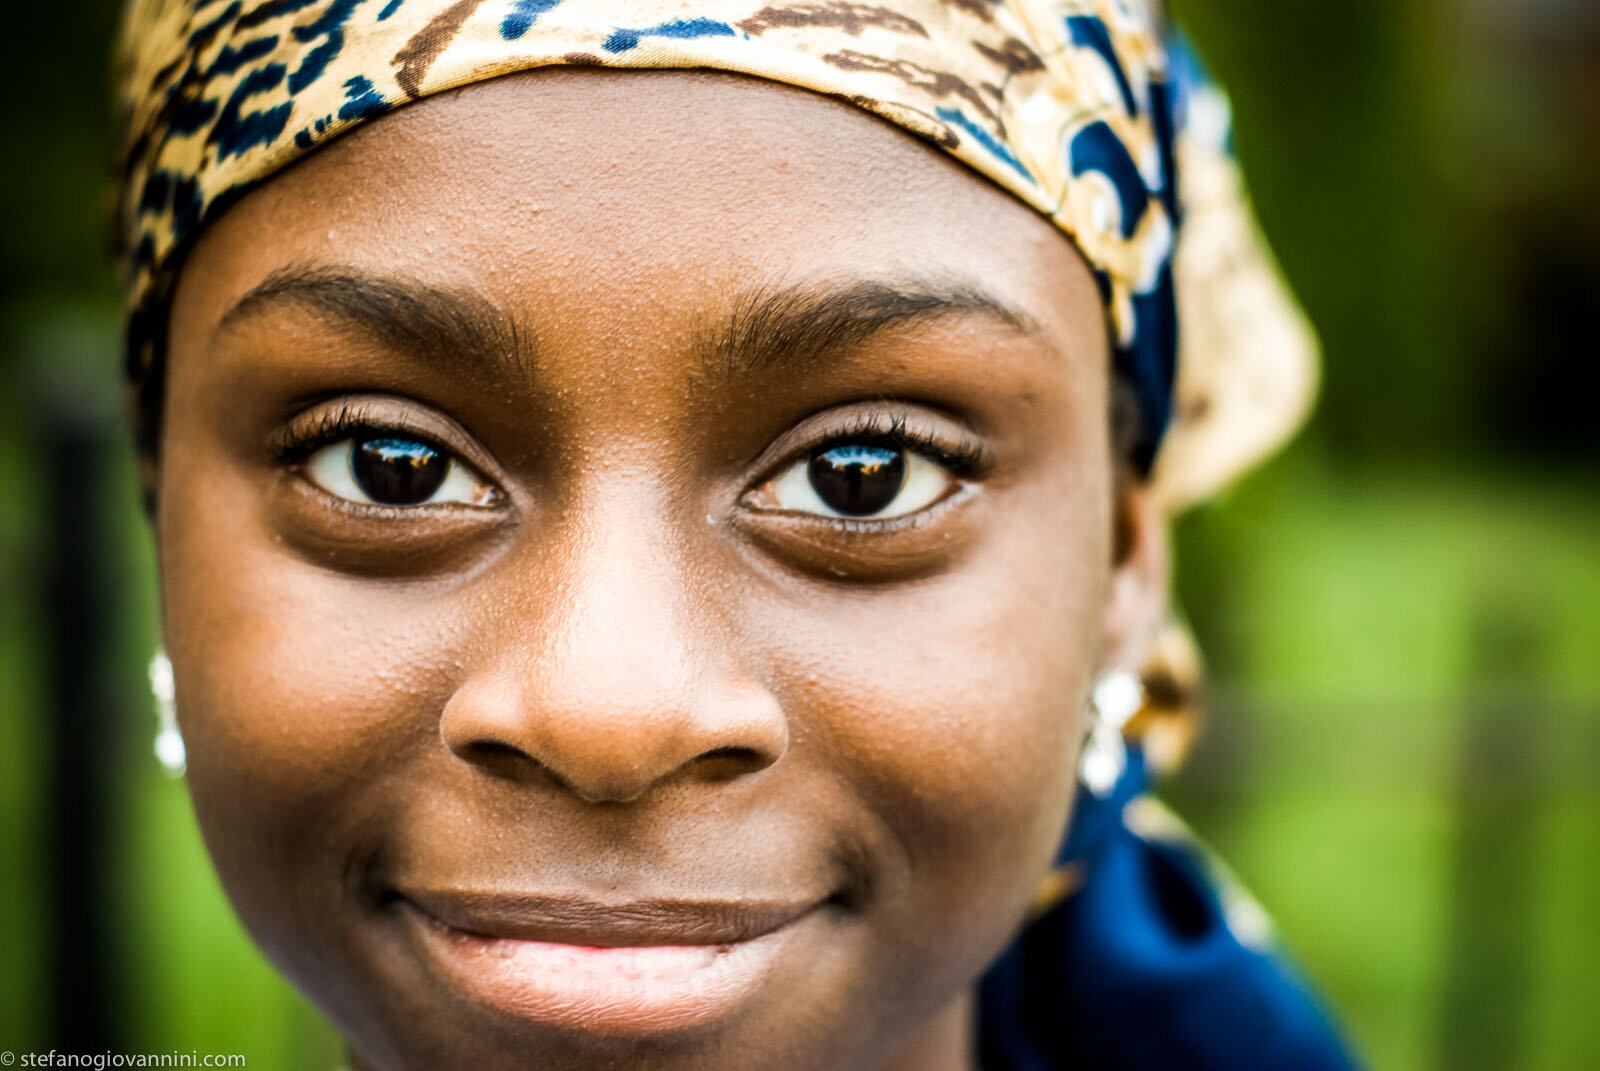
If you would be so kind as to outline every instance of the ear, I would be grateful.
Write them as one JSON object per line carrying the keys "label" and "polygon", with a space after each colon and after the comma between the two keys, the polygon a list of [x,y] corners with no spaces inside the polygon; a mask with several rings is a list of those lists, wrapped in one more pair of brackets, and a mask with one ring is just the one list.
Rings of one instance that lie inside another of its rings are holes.
{"label": "ear", "polygon": [[1112,576],[1105,613],[1100,670],[1120,668],[1138,671],[1150,657],[1156,636],[1167,615],[1170,574],[1170,553],[1167,519],[1146,482],[1124,469],[1120,472],[1115,486]]}

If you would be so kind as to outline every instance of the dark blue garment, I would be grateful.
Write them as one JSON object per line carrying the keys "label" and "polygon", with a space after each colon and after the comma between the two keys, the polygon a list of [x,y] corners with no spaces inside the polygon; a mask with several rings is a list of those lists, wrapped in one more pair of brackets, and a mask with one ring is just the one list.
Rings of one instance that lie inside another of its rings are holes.
{"label": "dark blue garment", "polygon": [[980,1058],[983,1071],[1147,1071],[1182,1069],[1201,1071],[1340,1071],[1358,1066],[1304,979],[1274,950],[1245,943],[1229,928],[1211,867],[1198,847],[1175,838],[1141,836],[1128,827],[1126,806],[1147,790],[1148,778],[1142,757],[1135,751],[1113,794],[1102,800],[1080,789],[1074,818],[1057,863],[1082,874],[1082,884],[1030,924],[984,979],[980,1007]]}

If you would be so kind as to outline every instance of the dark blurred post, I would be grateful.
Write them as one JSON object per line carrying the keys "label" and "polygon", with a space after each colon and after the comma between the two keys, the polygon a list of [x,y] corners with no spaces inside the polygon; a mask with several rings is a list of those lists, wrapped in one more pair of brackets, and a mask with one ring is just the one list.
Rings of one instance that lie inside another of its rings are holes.
{"label": "dark blurred post", "polygon": [[[83,1051],[101,1047],[112,1034],[110,958],[118,937],[108,919],[109,846],[108,723],[112,716],[108,659],[116,627],[104,611],[116,605],[105,521],[106,436],[116,428],[115,334],[93,345],[41,343],[46,333],[80,338],[98,329],[83,312],[112,293],[105,251],[105,193],[112,119],[108,84],[111,29],[121,4],[114,0],[76,0],[72,3],[7,4],[7,38],[18,43],[0,69],[6,98],[31,105],[7,110],[0,130],[11,152],[0,176],[0,196],[9,209],[0,236],[0,320],[6,327],[6,346],[0,354],[0,384],[29,418],[24,436],[29,483],[39,480],[38,493],[12,499],[48,521],[47,535],[25,584],[43,661],[39,676],[50,706],[38,717],[40,753],[34,758],[44,784],[38,828],[44,850],[38,884],[48,911],[39,921],[39,952],[50,972],[32,980],[50,1014],[50,1039]],[[56,374],[64,363],[83,370],[76,378]]]}
{"label": "dark blurred post", "polygon": [[117,704],[108,687],[113,680],[116,578],[109,563],[106,504],[113,500],[104,487],[112,436],[120,429],[109,383],[77,382],[53,376],[35,392],[43,494],[51,543],[45,550],[47,571],[41,580],[46,629],[47,685],[53,711],[46,723],[48,897],[55,914],[46,947],[52,970],[52,1043],[85,1054],[115,1048],[115,953],[120,943],[109,911],[114,877],[111,827]]}
{"label": "dark blurred post", "polygon": [[1544,749],[1548,736],[1548,698],[1540,684],[1539,662],[1549,638],[1539,631],[1539,613],[1513,594],[1490,587],[1477,601],[1471,676],[1458,769],[1454,871],[1446,941],[1436,1066],[1443,1071],[1497,1071],[1522,1066],[1528,1058],[1538,871],[1535,847],[1542,788],[1547,783]]}

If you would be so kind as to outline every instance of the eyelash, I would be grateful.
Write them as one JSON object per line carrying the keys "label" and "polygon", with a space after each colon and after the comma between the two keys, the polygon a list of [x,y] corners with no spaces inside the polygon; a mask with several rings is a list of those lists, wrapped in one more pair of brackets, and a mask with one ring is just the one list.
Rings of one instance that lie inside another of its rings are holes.
{"label": "eyelash", "polygon": [[[801,451],[799,457],[851,444],[869,445],[916,452],[936,462],[959,478],[971,478],[981,475],[989,466],[989,452],[981,442],[966,434],[954,442],[941,440],[910,428],[908,414],[900,411],[889,414],[879,413],[853,414],[843,427],[830,431],[825,439]],[[793,464],[795,457],[784,464]]]}
{"label": "eyelash", "polygon": [[324,447],[350,438],[385,435],[406,437],[455,458],[458,453],[438,443],[432,438],[395,423],[376,419],[359,405],[343,404],[335,410],[325,411],[303,421],[293,422],[276,436],[269,446],[272,459],[280,465],[291,466],[302,462]]}

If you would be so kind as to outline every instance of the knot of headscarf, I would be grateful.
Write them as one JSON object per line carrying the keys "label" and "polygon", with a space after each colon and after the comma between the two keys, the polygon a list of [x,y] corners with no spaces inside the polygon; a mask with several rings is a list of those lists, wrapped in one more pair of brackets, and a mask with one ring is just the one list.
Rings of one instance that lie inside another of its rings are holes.
{"label": "knot of headscarf", "polygon": [[1164,52],[1141,0],[498,0],[133,0],[126,19],[118,69],[122,128],[118,231],[130,317],[128,359],[136,384],[158,370],[172,277],[190,239],[232,199],[327,140],[403,104],[440,91],[504,74],[549,65],[722,69],[791,84],[846,99],[941,147],[1048,217],[1078,245],[1101,285],[1115,360],[1139,400],[1143,432],[1135,460],[1147,469],[1170,415],[1176,346],[1171,268],[1176,200]]}

